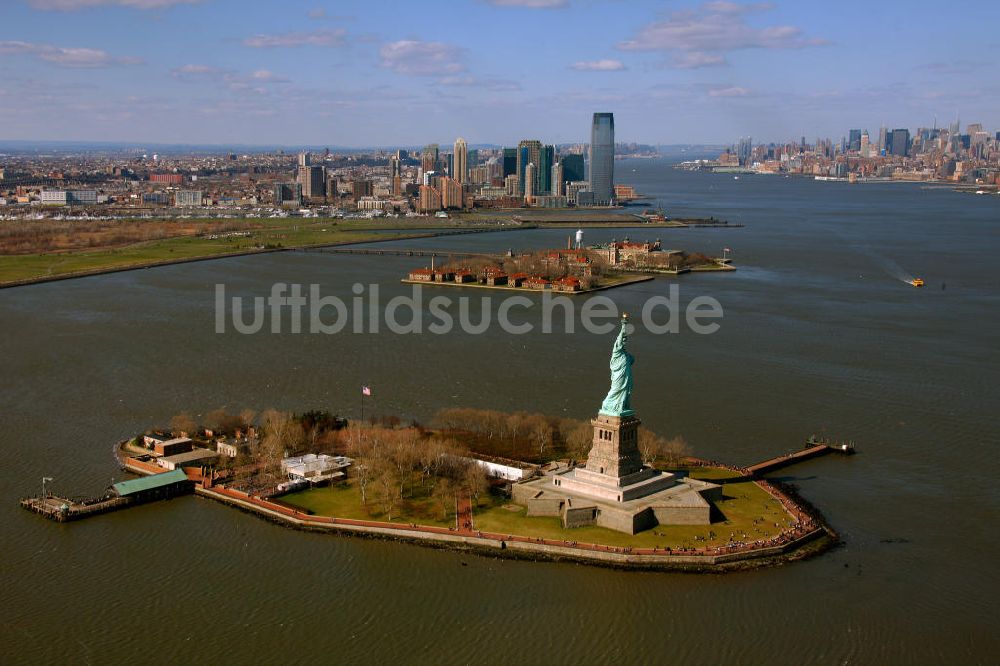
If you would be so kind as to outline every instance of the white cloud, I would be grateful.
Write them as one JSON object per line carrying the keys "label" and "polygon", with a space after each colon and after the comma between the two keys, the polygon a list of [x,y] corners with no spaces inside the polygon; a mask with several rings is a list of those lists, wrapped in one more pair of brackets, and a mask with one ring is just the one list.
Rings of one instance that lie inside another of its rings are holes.
{"label": "white cloud", "polygon": [[727,64],[726,58],[722,54],[716,53],[695,52],[680,53],[674,60],[674,67],[682,69],[691,69],[707,67],[718,66]]}
{"label": "white cloud", "polygon": [[518,82],[506,79],[492,78],[482,78],[469,75],[454,75],[443,77],[438,83],[441,85],[451,87],[478,87],[497,92],[509,92],[522,90]]}
{"label": "white cloud", "polygon": [[65,67],[94,68],[139,64],[143,60],[133,57],[116,57],[101,49],[60,47],[46,44],[18,41],[0,41],[0,54],[25,54],[56,65]]}
{"label": "white cloud", "polygon": [[327,18],[327,11],[323,8],[315,8],[308,11],[307,14],[308,17],[315,20],[321,20]]}
{"label": "white cloud", "polygon": [[450,75],[465,71],[464,51],[458,47],[440,42],[425,42],[413,40],[402,40],[383,45],[380,50],[381,66],[403,74],[422,76]]}
{"label": "white cloud", "polygon": [[651,23],[640,29],[633,38],[619,43],[618,49],[640,51],[676,51],[674,66],[681,68],[694,68],[726,64],[724,53],[737,50],[758,48],[773,49],[796,49],[825,44],[824,40],[806,37],[800,28],[788,25],[780,25],[757,28],[746,21],[747,14],[770,10],[772,6],[766,3],[742,4],[726,1],[707,2],[694,9],[675,11],[667,19]]}
{"label": "white cloud", "polygon": [[277,75],[269,70],[261,69],[248,74],[244,74],[234,70],[218,68],[202,64],[187,64],[171,70],[171,76],[177,79],[190,82],[209,81],[214,85],[238,94],[268,95],[272,92],[268,85],[285,84],[290,83],[289,79]]}
{"label": "white cloud", "polygon": [[627,69],[622,61],[615,59],[601,59],[593,61],[580,61],[571,65],[571,68],[580,71],[621,71]]}
{"label": "white cloud", "polygon": [[731,87],[713,88],[708,90],[708,95],[711,97],[746,97],[752,95],[752,91],[746,88],[737,86],[729,86]]}
{"label": "white cloud", "polygon": [[533,9],[556,8],[564,7],[568,5],[568,0],[488,0],[491,5],[502,7],[520,7]]}
{"label": "white cloud", "polygon": [[270,82],[275,83],[288,82],[288,78],[281,77],[268,70],[261,69],[255,71],[251,74],[251,78],[260,82]]}
{"label": "white cloud", "polygon": [[277,34],[259,34],[246,38],[242,41],[243,45],[254,48],[270,48],[307,46],[336,47],[344,44],[346,34],[346,30],[342,28],[301,32],[292,32]]}
{"label": "white cloud", "polygon": [[110,6],[128,7],[143,10],[162,9],[177,5],[190,5],[197,4],[202,0],[28,0],[28,4],[35,9],[61,11],[71,11],[95,7]]}
{"label": "white cloud", "polygon": [[171,74],[177,78],[181,78],[187,75],[207,75],[222,71],[210,66],[199,64],[187,64],[173,70],[172,70]]}

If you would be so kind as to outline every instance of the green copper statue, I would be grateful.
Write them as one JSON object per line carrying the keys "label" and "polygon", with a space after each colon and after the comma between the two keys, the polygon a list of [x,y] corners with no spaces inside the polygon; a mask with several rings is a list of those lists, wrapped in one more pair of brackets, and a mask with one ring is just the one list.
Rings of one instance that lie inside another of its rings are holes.
{"label": "green copper statue", "polygon": [[613,347],[610,361],[611,381],[611,387],[601,406],[600,413],[610,416],[630,416],[634,414],[630,404],[633,382],[631,368],[634,357],[626,351],[625,347],[627,340],[626,330],[627,322],[627,315],[623,315],[621,329]]}

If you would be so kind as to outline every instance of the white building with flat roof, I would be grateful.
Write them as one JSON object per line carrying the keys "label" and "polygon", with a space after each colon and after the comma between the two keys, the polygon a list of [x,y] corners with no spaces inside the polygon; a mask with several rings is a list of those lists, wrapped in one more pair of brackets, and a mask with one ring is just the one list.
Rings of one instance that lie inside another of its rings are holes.
{"label": "white building with flat roof", "polygon": [[325,482],[345,477],[347,468],[352,464],[353,460],[344,456],[332,456],[325,454],[310,454],[283,459],[281,464],[282,470],[292,480],[301,479],[314,484]]}

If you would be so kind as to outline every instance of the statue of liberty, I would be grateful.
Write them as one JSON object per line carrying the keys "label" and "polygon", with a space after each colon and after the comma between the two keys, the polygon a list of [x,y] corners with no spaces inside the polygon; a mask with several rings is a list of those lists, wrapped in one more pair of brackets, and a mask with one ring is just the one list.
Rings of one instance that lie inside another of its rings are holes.
{"label": "statue of liberty", "polygon": [[630,416],[634,414],[630,402],[633,383],[631,366],[635,358],[625,350],[627,339],[626,329],[627,323],[627,314],[623,314],[622,321],[622,326],[613,347],[610,361],[611,381],[611,387],[600,409],[600,413],[610,416]]}

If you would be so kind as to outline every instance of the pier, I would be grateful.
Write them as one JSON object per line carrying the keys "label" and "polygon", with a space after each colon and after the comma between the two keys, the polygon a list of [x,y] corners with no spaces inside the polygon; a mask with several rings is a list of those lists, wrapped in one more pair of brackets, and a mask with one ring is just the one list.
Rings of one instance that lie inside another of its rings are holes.
{"label": "pier", "polygon": [[805,448],[798,451],[775,457],[748,467],[747,470],[751,478],[755,478],[772,471],[806,460],[832,453],[839,453],[851,456],[855,452],[853,444],[846,443],[842,444],[833,444],[824,442],[818,443],[811,437]]}
{"label": "pier", "polygon": [[67,522],[105,513],[148,502],[165,499],[193,492],[194,482],[183,470],[163,471],[150,464],[151,469],[145,468],[136,471],[149,475],[138,478],[113,484],[102,497],[75,500],[46,493],[37,497],[24,498],[19,501],[21,507],[57,522]]}
{"label": "pier", "polygon": [[122,497],[108,497],[93,499],[77,500],[51,495],[22,499],[19,504],[26,509],[58,522],[67,522],[120,509],[132,503],[130,499]]}

